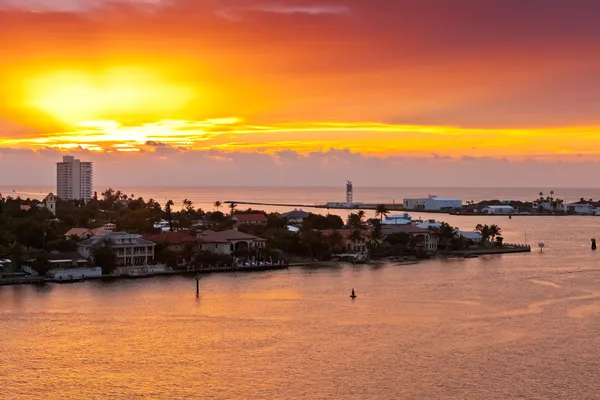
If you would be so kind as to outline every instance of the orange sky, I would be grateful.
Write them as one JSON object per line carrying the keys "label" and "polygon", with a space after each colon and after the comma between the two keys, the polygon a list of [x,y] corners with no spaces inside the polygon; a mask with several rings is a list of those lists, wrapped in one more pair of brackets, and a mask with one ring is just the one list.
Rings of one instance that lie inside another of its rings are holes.
{"label": "orange sky", "polygon": [[399,157],[502,158],[516,162],[529,160],[595,162],[600,154],[600,75],[599,29],[600,5],[593,1],[531,0],[527,5],[515,0],[486,4],[473,0],[458,0],[450,7],[446,0],[427,0],[418,6],[407,0],[342,0],[331,2],[315,0],[53,0],[0,0],[0,149],[29,150],[29,155],[49,150],[102,153],[125,158],[136,152],[149,157],[161,147],[202,154],[217,152],[221,160],[235,158],[244,153],[263,154],[280,163],[278,152],[328,153],[330,149],[391,160]]}

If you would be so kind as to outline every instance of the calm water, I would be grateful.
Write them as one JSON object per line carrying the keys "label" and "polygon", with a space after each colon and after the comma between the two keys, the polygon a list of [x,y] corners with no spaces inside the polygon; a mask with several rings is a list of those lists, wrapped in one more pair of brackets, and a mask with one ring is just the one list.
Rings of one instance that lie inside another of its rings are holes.
{"label": "calm water", "polygon": [[[343,181],[341,187],[204,187],[200,188],[164,187],[144,187],[118,188],[130,195],[141,196],[146,199],[153,198],[163,204],[170,198],[177,204],[181,204],[184,199],[189,199],[204,210],[213,210],[214,201],[236,201],[314,205],[329,202],[345,201],[345,187]],[[410,188],[354,187],[354,201],[369,203],[402,203],[403,198],[425,197],[430,194],[442,197],[455,197],[467,200],[477,201],[493,199],[530,201],[538,197],[538,192],[542,191],[546,197],[551,189],[543,188]],[[554,188],[555,196],[570,202],[578,201],[582,197],[600,199],[600,188]],[[36,198],[43,198],[47,193],[57,191],[52,187],[12,187],[0,186],[0,194]],[[259,207],[268,211],[288,211],[290,208],[270,207]],[[105,187],[97,187],[100,194]]]}
{"label": "calm water", "polygon": [[[522,241],[526,227],[529,243],[546,242],[546,252],[443,261],[436,260],[408,266],[343,266],[327,268],[295,268],[279,272],[211,275],[202,278],[200,299],[195,298],[193,279],[178,277],[131,281],[0,288],[0,399],[198,399],[599,399],[600,379],[600,253],[589,251],[589,237],[600,234],[600,220],[593,217],[513,218],[488,217],[503,227],[508,241]],[[468,226],[487,221],[470,217],[446,217],[452,224]],[[354,286],[359,297],[353,302],[347,297]]]}

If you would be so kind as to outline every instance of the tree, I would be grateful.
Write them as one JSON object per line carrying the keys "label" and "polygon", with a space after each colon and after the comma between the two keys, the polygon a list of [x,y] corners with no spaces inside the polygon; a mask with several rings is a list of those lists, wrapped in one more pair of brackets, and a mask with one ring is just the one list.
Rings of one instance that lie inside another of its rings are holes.
{"label": "tree", "polygon": [[389,214],[389,210],[387,208],[384,204],[380,204],[376,206],[376,209],[375,216],[380,218],[380,221],[383,221],[384,217],[385,217]]}
{"label": "tree", "polygon": [[482,237],[481,242],[482,245],[488,243],[491,236],[491,232],[490,227],[491,226],[478,224],[476,227],[476,231],[480,233]]}
{"label": "tree", "polygon": [[215,201],[214,206],[217,211],[219,210],[219,209],[222,205],[221,201]]}
{"label": "tree", "polygon": [[489,231],[490,235],[492,241],[498,236],[501,234],[501,228],[496,225],[492,225],[489,227]]}
{"label": "tree", "polygon": [[339,231],[335,230],[331,232],[327,238],[327,241],[331,249],[332,253],[336,254],[342,252],[343,247],[344,245],[344,241],[343,237]]}
{"label": "tree", "polygon": [[112,242],[110,239],[106,238],[93,246],[91,251],[92,259],[95,265],[102,268],[102,273],[106,275],[114,272],[117,266],[117,259],[111,248]]}
{"label": "tree", "polygon": [[45,276],[50,269],[49,258],[48,252],[41,250],[36,252],[33,256],[31,267],[34,270],[41,276]]}
{"label": "tree", "polygon": [[165,206],[165,212],[166,212],[169,225],[169,229],[172,233],[173,231],[173,224],[172,207],[174,204],[175,203],[171,200],[168,200]]}
{"label": "tree", "polygon": [[359,229],[363,227],[363,222],[361,217],[359,213],[350,213],[348,217],[347,223],[348,227],[349,227],[353,229]]}
{"label": "tree", "polygon": [[194,212],[194,206],[192,201],[188,199],[184,199],[182,203],[182,210],[186,212],[188,215]]}
{"label": "tree", "polygon": [[447,223],[443,222],[444,223],[441,223],[440,227],[436,229],[440,239],[444,242],[444,247],[447,251],[448,249],[448,245],[451,240],[457,236],[455,228],[451,226]]}
{"label": "tree", "polygon": [[233,216],[235,209],[237,206],[237,204],[233,202],[232,201],[229,205],[230,211],[230,215]]}

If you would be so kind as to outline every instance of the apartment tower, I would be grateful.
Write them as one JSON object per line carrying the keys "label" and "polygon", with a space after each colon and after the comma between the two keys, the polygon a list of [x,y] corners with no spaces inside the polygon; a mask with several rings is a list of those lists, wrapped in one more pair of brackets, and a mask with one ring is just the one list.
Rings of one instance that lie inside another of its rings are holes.
{"label": "apartment tower", "polygon": [[92,170],[92,162],[82,162],[72,156],[64,156],[63,161],[57,163],[57,195],[60,199],[67,200],[82,200],[87,201],[91,200],[93,191]]}

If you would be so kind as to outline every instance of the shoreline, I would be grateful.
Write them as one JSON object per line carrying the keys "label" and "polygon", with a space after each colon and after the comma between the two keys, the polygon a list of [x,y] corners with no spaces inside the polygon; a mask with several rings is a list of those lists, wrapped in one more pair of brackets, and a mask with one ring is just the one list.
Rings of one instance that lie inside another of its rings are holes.
{"label": "shoreline", "polygon": [[385,259],[366,262],[355,264],[337,261],[297,262],[279,266],[237,268],[233,267],[219,268],[209,268],[197,270],[180,270],[160,272],[144,275],[107,275],[82,277],[75,277],[63,280],[36,276],[21,277],[15,278],[0,278],[0,287],[29,284],[32,285],[43,285],[51,283],[56,284],[68,284],[81,283],[89,280],[104,281],[147,279],[158,277],[175,276],[191,276],[218,273],[243,273],[262,272],[284,270],[296,267],[330,267],[339,266],[344,264],[353,265],[374,265],[389,264],[396,266],[416,265],[428,260],[439,259],[450,257],[469,258],[468,256],[512,254],[519,253],[531,252],[530,246],[517,246],[517,247],[481,249],[472,249],[461,251],[450,252],[445,254],[439,254],[427,259],[417,259],[413,258],[403,259]]}

